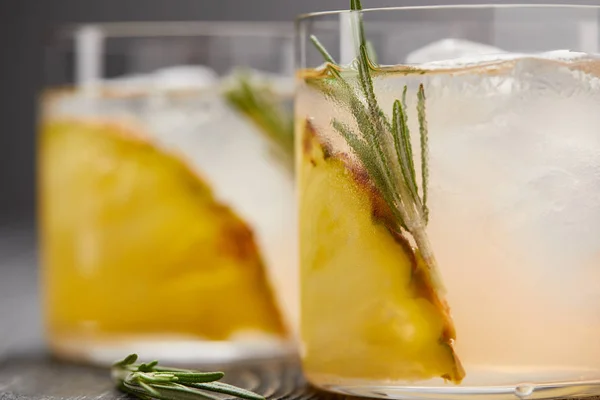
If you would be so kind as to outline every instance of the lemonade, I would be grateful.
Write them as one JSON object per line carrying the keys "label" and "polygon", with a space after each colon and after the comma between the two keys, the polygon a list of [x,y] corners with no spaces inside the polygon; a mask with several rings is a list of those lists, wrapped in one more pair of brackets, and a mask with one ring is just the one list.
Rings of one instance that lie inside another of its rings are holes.
{"label": "lemonade", "polygon": [[354,395],[403,398],[461,398],[467,395],[502,398],[524,397],[547,398],[598,393],[600,348],[600,285],[598,224],[600,220],[600,115],[595,111],[600,103],[600,59],[592,53],[557,51],[532,54],[501,53],[411,65],[377,65],[371,52],[362,41],[351,64],[338,64],[314,37],[310,38],[327,60],[319,67],[301,69],[298,74],[296,125],[299,174],[301,287],[301,325],[303,368],[311,383],[326,389]]}

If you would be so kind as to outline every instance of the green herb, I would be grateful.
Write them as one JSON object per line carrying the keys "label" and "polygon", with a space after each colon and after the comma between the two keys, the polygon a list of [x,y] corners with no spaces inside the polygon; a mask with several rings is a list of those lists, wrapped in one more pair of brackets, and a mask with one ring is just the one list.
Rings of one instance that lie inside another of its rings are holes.
{"label": "green herb", "polygon": [[289,169],[293,169],[294,151],[294,133],[293,118],[291,114],[282,108],[278,97],[268,85],[255,83],[251,81],[245,73],[238,73],[234,78],[232,85],[225,92],[225,97],[231,107],[250,120],[269,141],[273,145],[272,151]]}
{"label": "green herb", "polygon": [[224,372],[199,372],[191,370],[164,367],[159,365],[156,360],[149,363],[136,364],[137,354],[131,354],[123,360],[114,364],[111,370],[113,380],[118,388],[124,392],[131,394],[145,400],[153,399],[166,400],[216,400],[220,398],[210,393],[216,393],[224,394],[248,400],[265,400],[264,397],[247,390],[223,383],[217,381],[224,377]]}
{"label": "green herb", "polygon": [[[406,100],[408,87],[404,86],[402,99],[394,102],[390,120],[377,101],[373,84],[373,74],[379,68],[374,61],[374,50],[365,37],[362,14],[362,6],[360,0],[351,0],[351,11],[352,27],[358,56],[349,67],[341,67],[314,35],[310,38],[327,63],[325,78],[308,78],[307,83],[317,89],[334,102],[347,109],[355,119],[358,132],[353,132],[349,125],[334,118],[331,122],[332,126],[346,141],[361,163],[393,213],[399,230],[403,229],[411,235],[425,263],[434,284],[438,290],[443,290],[435,258],[425,230],[429,217],[429,210],[427,206],[428,190],[428,147],[426,113],[426,99],[423,84],[419,86],[417,97],[417,112],[419,126],[421,175],[418,183],[415,168],[415,160],[409,127]],[[354,84],[357,80],[358,88]]]}

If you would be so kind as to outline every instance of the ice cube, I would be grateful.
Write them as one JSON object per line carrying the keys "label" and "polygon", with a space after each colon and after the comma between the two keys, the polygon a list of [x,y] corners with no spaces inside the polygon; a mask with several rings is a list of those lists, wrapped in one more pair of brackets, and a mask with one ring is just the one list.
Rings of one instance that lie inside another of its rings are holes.
{"label": "ice cube", "polygon": [[493,197],[506,226],[520,245],[536,254],[536,260],[543,260],[543,267],[558,271],[561,265],[583,265],[593,258],[597,252],[596,228],[600,223],[600,215],[598,211],[600,182],[600,138],[597,134],[600,118],[596,111],[600,101],[600,80],[597,76],[580,71],[571,63],[582,59],[580,53],[552,52],[519,59],[510,74],[515,83],[508,103],[503,110],[502,127],[491,123],[487,129],[502,129],[507,147],[496,145],[488,148],[487,160],[496,160],[498,166],[504,158],[503,175],[492,181],[489,191],[499,190]]}
{"label": "ice cube", "polygon": [[158,89],[165,90],[190,89],[203,89],[215,85],[219,78],[217,73],[213,70],[205,66],[191,66],[181,65],[183,66],[170,67],[157,70],[152,75],[154,82],[154,87]]}
{"label": "ice cube", "polygon": [[[143,108],[143,119],[154,134],[158,135],[166,142],[171,142],[171,132],[181,130],[198,130],[211,119],[220,117],[224,113],[224,108],[219,96],[218,89],[221,80],[215,71],[205,66],[195,65],[182,65],[159,69],[148,75],[150,91]],[[174,96],[172,92],[181,90],[187,92],[188,96]]]}
{"label": "ice cube", "polygon": [[[561,51],[519,57],[506,53],[514,59],[491,70],[474,68],[467,71],[425,75],[417,78],[424,83],[428,98],[427,109],[430,138],[431,205],[432,215],[445,207],[452,207],[453,213],[462,217],[446,223],[452,226],[465,221],[466,226],[479,224],[477,220],[485,221],[490,230],[498,230],[511,237],[514,244],[504,243],[503,252],[514,254],[517,260],[521,254],[533,254],[540,271],[559,271],[563,265],[584,265],[597,256],[597,240],[600,223],[600,137],[597,132],[600,125],[600,115],[596,111],[600,103],[600,77],[590,71],[600,70],[600,62],[579,53]],[[432,229],[444,230],[433,217]],[[465,203],[465,193],[470,193],[472,202]],[[416,121],[414,114],[408,121]]]}
{"label": "ice cube", "polygon": [[407,56],[406,61],[409,64],[417,64],[461,58],[495,54],[502,54],[506,51],[495,47],[462,39],[455,39],[449,38],[432,43],[412,52]]}
{"label": "ice cube", "polygon": [[535,56],[538,58],[541,58],[550,60],[563,61],[567,62],[571,61],[575,61],[585,59],[596,58],[587,53],[570,51],[571,50],[555,50],[541,53]]}

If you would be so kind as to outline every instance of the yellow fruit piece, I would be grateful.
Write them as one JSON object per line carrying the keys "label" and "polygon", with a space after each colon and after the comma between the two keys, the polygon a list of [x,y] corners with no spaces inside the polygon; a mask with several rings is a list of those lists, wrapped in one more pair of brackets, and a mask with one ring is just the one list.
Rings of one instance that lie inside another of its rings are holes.
{"label": "yellow fruit piece", "polygon": [[301,161],[300,224],[302,300],[301,331],[304,348],[303,361],[308,377],[328,376],[336,378],[354,378],[378,380],[412,381],[440,377],[458,383],[465,375],[452,346],[454,331],[445,305],[436,294],[431,283],[419,268],[419,256],[399,234],[392,234],[385,224],[385,207],[374,188],[359,173],[348,168],[343,160],[332,156],[317,138],[308,122],[303,140],[304,154]]}
{"label": "yellow fruit piece", "polygon": [[41,239],[43,248],[44,284],[48,321],[51,335],[77,334],[78,330],[101,334],[174,334],[191,335],[214,340],[223,340],[240,331],[257,331],[284,336],[285,332],[251,229],[230,209],[216,200],[207,184],[180,160],[118,124],[65,119],[46,122],[42,128],[40,140]]}

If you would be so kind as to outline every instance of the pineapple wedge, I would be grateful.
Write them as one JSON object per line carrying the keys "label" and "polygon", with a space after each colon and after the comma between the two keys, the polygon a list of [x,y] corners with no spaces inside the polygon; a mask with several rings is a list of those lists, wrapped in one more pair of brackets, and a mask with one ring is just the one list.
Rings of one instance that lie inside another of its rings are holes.
{"label": "pineapple wedge", "polygon": [[84,333],[95,335],[114,334],[187,335],[213,340],[226,340],[236,333],[248,331],[285,336],[286,331],[274,299],[252,231],[231,209],[216,200],[208,185],[177,157],[156,147],[134,131],[116,123],[68,119],[58,119],[43,123],[40,140],[41,232],[47,314],[50,331],[55,335]]}
{"label": "pineapple wedge", "polygon": [[386,227],[389,209],[361,172],[351,170],[342,159],[330,156],[325,146],[320,143],[311,126],[307,121],[302,142],[304,154],[300,162],[301,195],[300,222],[302,301],[301,319],[304,348],[303,360],[309,377],[332,376],[338,379],[357,378],[369,380],[414,381],[440,377],[458,384],[464,376],[464,371],[453,349],[454,330],[447,307],[437,294],[423,268],[419,268],[419,256],[404,238]]}

